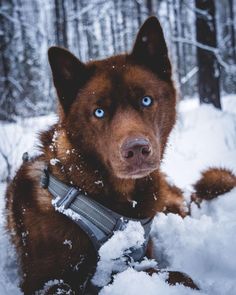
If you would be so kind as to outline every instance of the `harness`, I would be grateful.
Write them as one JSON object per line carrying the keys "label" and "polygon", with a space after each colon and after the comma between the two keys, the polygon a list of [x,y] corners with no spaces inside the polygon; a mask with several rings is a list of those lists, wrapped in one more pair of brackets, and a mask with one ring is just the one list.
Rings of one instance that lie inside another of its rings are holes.
{"label": "harness", "polygon": [[143,227],[145,241],[141,248],[131,248],[128,255],[125,255],[129,261],[140,261],[145,255],[146,251],[153,218],[137,219],[129,218],[115,212],[90,198],[81,192],[81,190],[72,186],[65,184],[49,173],[47,169],[44,169],[44,172],[41,178],[41,186],[49,191],[53,198],[52,203],[55,209],[65,215],[78,225],[88,236],[92,243],[96,251],[97,255],[100,248],[113,234],[117,230],[123,230],[129,221],[135,221],[140,222]]}

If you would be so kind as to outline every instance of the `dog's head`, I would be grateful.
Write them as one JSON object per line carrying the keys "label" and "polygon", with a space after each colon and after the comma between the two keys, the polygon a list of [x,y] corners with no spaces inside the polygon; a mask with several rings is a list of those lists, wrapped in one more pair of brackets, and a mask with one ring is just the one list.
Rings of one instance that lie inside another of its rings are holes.
{"label": "dog's head", "polygon": [[159,167],[168,136],[175,122],[175,90],[171,78],[171,67],[161,26],[155,17],[151,17],[142,26],[137,36],[133,49],[131,53],[112,57],[104,60],[91,62],[84,64],[69,52],[61,48],[55,47],[49,48],[49,60],[52,70],[54,82],[60,102],[60,118],[72,147],[82,149],[85,154],[95,156],[114,175],[120,178],[140,178],[146,176]]}

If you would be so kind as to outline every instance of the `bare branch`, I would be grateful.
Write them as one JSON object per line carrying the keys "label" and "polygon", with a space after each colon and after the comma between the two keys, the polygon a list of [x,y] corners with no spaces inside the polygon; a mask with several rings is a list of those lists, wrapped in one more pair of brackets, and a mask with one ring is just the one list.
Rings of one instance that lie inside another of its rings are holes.
{"label": "bare branch", "polygon": [[224,61],[220,53],[218,48],[213,47],[203,44],[191,39],[189,39],[178,37],[173,37],[171,38],[173,42],[179,42],[189,44],[200,48],[211,52],[214,54],[218,62],[228,73],[232,74],[236,73],[236,65],[231,65]]}
{"label": "bare branch", "polygon": [[185,84],[186,83],[198,72],[199,69],[196,65],[192,70],[188,72],[185,76],[181,78],[181,81],[180,79],[181,84]]}
{"label": "bare branch", "polygon": [[207,18],[207,20],[211,21],[212,20],[212,16],[205,10],[200,9],[195,7],[190,6],[189,3],[188,3],[185,1],[183,1],[183,3],[189,10],[193,11],[197,14]]}
{"label": "bare branch", "polygon": [[6,13],[4,11],[0,10],[0,14],[10,21],[11,22],[17,25],[19,25],[20,24],[18,20],[10,16]]}
{"label": "bare branch", "polygon": [[19,81],[16,80],[12,77],[0,77],[0,81],[8,81],[14,85],[19,92],[22,92],[23,90],[22,86],[20,85]]}

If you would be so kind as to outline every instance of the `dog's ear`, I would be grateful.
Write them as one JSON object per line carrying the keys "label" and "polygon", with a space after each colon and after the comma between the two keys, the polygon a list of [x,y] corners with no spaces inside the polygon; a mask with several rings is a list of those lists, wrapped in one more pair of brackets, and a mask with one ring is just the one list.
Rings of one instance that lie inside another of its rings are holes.
{"label": "dog's ear", "polygon": [[161,79],[167,80],[171,80],[171,65],[168,56],[168,52],[167,47],[162,29],[160,24],[157,18],[153,16],[148,18],[142,26],[139,31],[131,54],[131,57],[136,63],[141,64],[147,67],[157,74]]}
{"label": "dog's ear", "polygon": [[88,71],[85,65],[81,62],[72,54],[68,51],[62,48],[58,47],[51,47],[48,51],[48,56],[53,76],[54,84],[62,107],[65,113],[67,113],[78,92],[79,88],[81,88],[85,82],[88,78]]}

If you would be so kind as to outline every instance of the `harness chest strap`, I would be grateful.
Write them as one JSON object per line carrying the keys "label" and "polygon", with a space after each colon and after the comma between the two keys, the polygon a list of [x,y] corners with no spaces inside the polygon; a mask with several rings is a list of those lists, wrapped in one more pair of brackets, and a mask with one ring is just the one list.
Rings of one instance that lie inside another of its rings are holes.
{"label": "harness chest strap", "polygon": [[93,244],[97,252],[102,245],[112,236],[115,230],[121,230],[125,228],[128,221],[136,221],[140,222],[144,229],[145,235],[144,233],[145,242],[141,248],[135,249],[130,249],[131,253],[128,255],[135,261],[140,261],[145,255],[152,222],[152,218],[140,219],[134,219],[125,217],[113,211],[81,193],[79,189],[68,185],[62,182],[52,175],[45,169],[41,179],[41,185],[50,192],[53,198],[53,202],[52,203],[55,209],[59,211],[75,222],[89,237]]}

